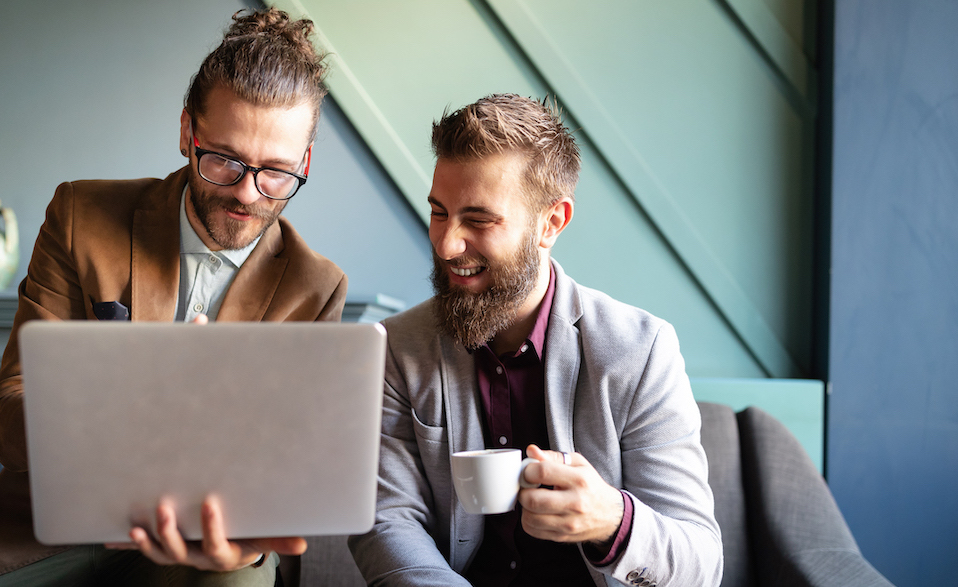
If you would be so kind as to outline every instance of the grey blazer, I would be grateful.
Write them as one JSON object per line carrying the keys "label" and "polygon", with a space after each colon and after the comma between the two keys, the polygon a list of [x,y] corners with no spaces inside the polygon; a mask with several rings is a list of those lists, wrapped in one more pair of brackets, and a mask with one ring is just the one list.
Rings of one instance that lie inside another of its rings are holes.
{"label": "grey blazer", "polygon": [[[714,515],[705,454],[700,442],[700,414],[693,398],[674,330],[669,324],[641,310],[616,301],[600,292],[577,285],[553,260],[556,288],[545,345],[546,407],[549,438],[553,450],[581,452],[607,482],[628,492],[634,506],[632,533],[623,556],[602,569],[588,565],[597,584],[719,585],[723,566],[720,532]],[[450,453],[484,447],[478,386],[472,355],[450,338],[438,333],[430,300],[385,321],[388,339],[377,517],[371,532],[349,539],[352,553],[367,582],[374,585],[468,585],[461,576],[483,539],[483,517],[464,512],[451,485]]]}

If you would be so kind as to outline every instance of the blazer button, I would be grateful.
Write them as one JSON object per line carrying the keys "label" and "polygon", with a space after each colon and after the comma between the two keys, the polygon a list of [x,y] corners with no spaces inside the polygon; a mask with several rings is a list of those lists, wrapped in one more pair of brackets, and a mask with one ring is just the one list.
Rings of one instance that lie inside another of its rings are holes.
{"label": "blazer button", "polygon": [[626,580],[636,585],[640,577],[640,573],[638,571],[634,570],[627,574]]}

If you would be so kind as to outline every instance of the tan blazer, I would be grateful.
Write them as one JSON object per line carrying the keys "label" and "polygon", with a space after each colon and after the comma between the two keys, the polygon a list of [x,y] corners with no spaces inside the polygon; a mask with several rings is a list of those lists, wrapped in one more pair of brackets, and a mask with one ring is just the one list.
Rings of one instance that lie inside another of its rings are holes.
{"label": "tan blazer", "polygon": [[[46,219],[40,230],[26,278],[19,286],[19,303],[12,332],[0,366],[0,461],[4,468],[0,473],[0,574],[61,551],[39,545],[33,537],[30,510],[17,332],[24,322],[35,319],[94,319],[93,303],[117,301],[129,308],[134,321],[173,321],[179,284],[179,201],[188,176],[186,167],[161,180],[149,179],[122,181],[82,181],[61,184],[48,208]],[[237,274],[220,307],[217,321],[339,321],[344,306],[347,286],[346,276],[334,263],[311,250],[284,217],[267,230]]]}

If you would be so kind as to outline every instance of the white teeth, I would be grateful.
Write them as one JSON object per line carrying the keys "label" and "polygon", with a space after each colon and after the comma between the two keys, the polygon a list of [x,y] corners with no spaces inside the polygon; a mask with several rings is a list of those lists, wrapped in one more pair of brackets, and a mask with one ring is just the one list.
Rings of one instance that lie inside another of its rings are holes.
{"label": "white teeth", "polygon": [[480,272],[483,268],[461,268],[451,267],[452,272],[461,277],[466,277],[474,275]]}

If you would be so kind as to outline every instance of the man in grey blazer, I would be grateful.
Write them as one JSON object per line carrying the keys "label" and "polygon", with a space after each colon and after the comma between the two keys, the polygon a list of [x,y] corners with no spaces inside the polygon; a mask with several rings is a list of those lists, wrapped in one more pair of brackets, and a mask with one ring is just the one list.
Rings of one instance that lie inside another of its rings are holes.
{"label": "man in grey blazer", "polygon": [[[579,167],[578,147],[554,110],[543,103],[513,95],[493,95],[445,116],[432,129],[437,162],[430,196],[435,298],[386,321],[388,341],[377,519],[371,532],[350,539],[350,548],[367,582],[376,585],[592,585],[616,584],[676,586],[718,585],[722,575],[722,550],[700,437],[700,421],[673,327],[654,316],[575,283],[549,255],[553,244],[572,218]],[[520,490],[517,511],[487,516],[467,514],[453,491],[449,460],[453,452],[494,447],[519,447],[539,461],[525,469],[525,480],[540,487]]]}

